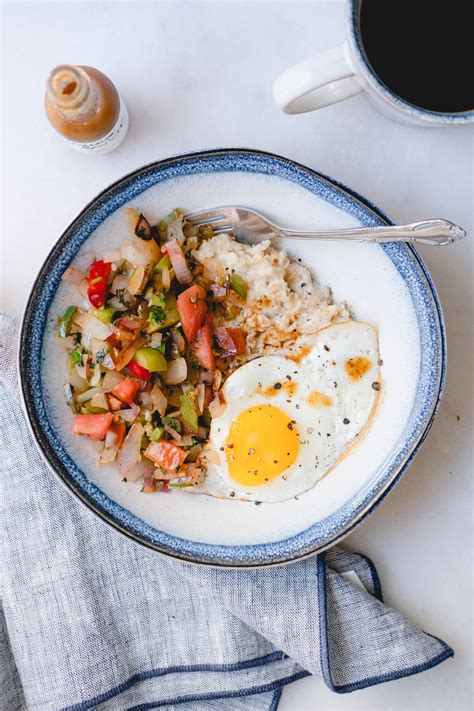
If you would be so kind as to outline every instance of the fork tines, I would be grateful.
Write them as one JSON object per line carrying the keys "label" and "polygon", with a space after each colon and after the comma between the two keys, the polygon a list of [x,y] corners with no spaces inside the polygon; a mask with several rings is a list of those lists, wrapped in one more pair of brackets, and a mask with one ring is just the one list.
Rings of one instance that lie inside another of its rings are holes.
{"label": "fork tines", "polygon": [[220,211],[215,209],[213,210],[208,210],[196,212],[185,216],[186,221],[197,227],[208,224],[212,225],[214,233],[232,232],[233,228],[233,225],[229,223],[225,215]]}

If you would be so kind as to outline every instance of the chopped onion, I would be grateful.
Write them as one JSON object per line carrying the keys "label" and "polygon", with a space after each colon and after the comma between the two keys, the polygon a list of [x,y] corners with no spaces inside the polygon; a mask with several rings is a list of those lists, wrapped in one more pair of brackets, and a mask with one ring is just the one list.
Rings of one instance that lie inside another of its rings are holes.
{"label": "chopped onion", "polygon": [[140,453],[141,443],[144,432],[143,426],[139,423],[134,423],[131,427],[117,455],[117,467],[122,477],[128,475],[140,460]]}
{"label": "chopped onion", "polygon": [[143,265],[139,265],[134,271],[128,282],[127,287],[128,292],[133,296],[137,295],[141,292],[146,273]]}
{"label": "chopped onion", "polygon": [[177,444],[181,446],[182,444],[182,438],[180,434],[173,428],[168,425],[164,425],[164,429],[167,433],[171,435],[171,437],[175,440]]}
{"label": "chopped onion", "polygon": [[131,241],[133,246],[137,249],[146,257],[149,264],[159,261],[161,254],[160,249],[154,239],[146,241],[135,235],[132,236]]}
{"label": "chopped onion", "polygon": [[140,404],[147,408],[151,408],[152,406],[152,398],[151,393],[145,391],[140,393],[138,397]]}
{"label": "chopped onion", "polygon": [[187,364],[184,358],[181,357],[174,360],[168,362],[168,367],[164,377],[166,384],[172,384],[170,385],[178,384],[182,382],[186,379],[187,375]]}
{"label": "chopped onion", "polygon": [[140,407],[136,404],[132,402],[129,408],[115,411],[115,415],[120,416],[124,421],[129,422],[133,422],[137,418],[140,413]]}
{"label": "chopped onion", "polygon": [[156,383],[150,393],[151,397],[153,410],[158,412],[161,416],[165,413],[167,406],[168,402],[166,397],[160,388]]}
{"label": "chopped onion", "polygon": [[171,261],[177,279],[180,284],[189,284],[192,280],[192,274],[188,266],[180,244],[177,239],[172,239],[164,244],[161,250],[167,253]]}
{"label": "chopped onion", "polygon": [[151,335],[151,339],[150,344],[151,347],[156,348],[160,346],[162,342],[163,336],[161,332],[156,332]]}
{"label": "chopped onion", "polygon": [[121,254],[123,258],[130,262],[133,266],[137,267],[141,265],[146,266],[150,261],[147,255],[142,251],[137,246],[133,244],[128,240],[124,240],[121,249]]}
{"label": "chopped onion", "polygon": [[85,275],[80,271],[72,267],[68,267],[61,277],[61,280],[68,284],[77,286],[85,279]]}
{"label": "chopped onion", "polygon": [[222,372],[218,369],[217,368],[214,372],[213,377],[213,389],[217,392],[219,389],[221,385],[223,376],[222,377]]}
{"label": "chopped onion", "polygon": [[110,410],[109,409],[108,401],[104,393],[98,393],[94,394],[90,401],[91,408],[92,407],[100,408],[106,411]]}
{"label": "chopped onion", "polygon": [[97,362],[94,367],[93,374],[90,378],[89,381],[92,386],[96,386],[99,385],[101,378],[101,371],[100,366]]}
{"label": "chopped onion", "polygon": [[199,414],[202,414],[204,408],[205,394],[205,385],[202,383],[196,387],[197,393],[196,402]]}
{"label": "chopped onion", "polygon": [[91,388],[80,394],[76,396],[76,401],[79,403],[83,403],[89,400],[96,394],[104,392],[104,388],[100,386],[96,386]]}
{"label": "chopped onion", "polygon": [[145,476],[153,476],[155,469],[154,464],[150,461],[146,459],[142,459],[129,470],[126,476],[127,480],[131,482],[136,482],[141,478]]}
{"label": "chopped onion", "polygon": [[226,404],[221,394],[217,392],[217,394],[213,401],[209,405],[209,412],[213,418],[218,417],[224,412],[226,408]]}
{"label": "chopped onion", "polygon": [[115,370],[113,370],[105,373],[103,382],[103,386],[106,391],[110,390],[125,378],[125,376]]}
{"label": "chopped onion", "polygon": [[114,296],[108,299],[108,305],[113,307],[116,311],[120,311],[122,312],[128,310],[129,306],[129,305],[124,304],[115,296]]}
{"label": "chopped onion", "polygon": [[162,285],[165,292],[169,291],[171,285],[171,281],[170,272],[168,268],[164,268],[162,272]]}
{"label": "chopped onion", "polygon": [[110,289],[111,293],[115,294],[119,291],[124,290],[127,286],[129,279],[128,275],[121,274],[115,276]]}
{"label": "chopped onion", "polygon": [[109,352],[102,360],[101,365],[105,368],[109,370],[114,370],[115,368],[115,364],[112,357]]}
{"label": "chopped onion", "polygon": [[74,316],[74,321],[80,326],[83,331],[90,334],[91,336],[100,340],[105,340],[112,334],[113,330],[109,325],[104,323],[90,314],[79,314]]}
{"label": "chopped onion", "polygon": [[82,380],[88,381],[90,368],[88,366],[89,357],[87,354],[83,354],[82,358],[81,363],[76,364],[75,368],[77,373]]}
{"label": "chopped onion", "polygon": [[79,375],[75,366],[68,368],[68,382],[74,389],[75,394],[83,392],[89,388],[87,381]]}

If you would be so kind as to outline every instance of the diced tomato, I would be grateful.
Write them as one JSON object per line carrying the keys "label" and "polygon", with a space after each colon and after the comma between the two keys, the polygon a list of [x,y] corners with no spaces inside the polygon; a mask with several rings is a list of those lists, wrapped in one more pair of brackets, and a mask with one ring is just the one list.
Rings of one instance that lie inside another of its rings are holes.
{"label": "diced tomato", "polygon": [[245,353],[246,348],[245,341],[245,337],[243,331],[239,328],[216,328],[214,331],[214,336],[216,337],[218,345],[225,355],[239,355]]}
{"label": "diced tomato", "polygon": [[129,317],[121,317],[117,323],[118,327],[122,329],[135,330],[139,330],[143,326],[145,322],[140,319]]}
{"label": "diced tomato", "polygon": [[205,323],[198,331],[194,341],[192,344],[192,349],[196,357],[204,368],[210,371],[215,370],[215,361],[212,349],[213,344],[212,323],[212,318],[208,316]]}
{"label": "diced tomato", "polygon": [[107,413],[105,414],[95,414],[75,415],[73,429],[74,434],[88,435],[93,440],[102,440],[105,436],[113,421],[113,413]]}
{"label": "diced tomato", "polygon": [[172,442],[164,440],[160,440],[156,442],[150,442],[146,451],[145,452],[145,456],[168,473],[175,473],[184,461],[186,454],[184,450]]}
{"label": "diced tomato", "polygon": [[94,308],[98,309],[105,305],[108,293],[108,280],[111,269],[111,263],[100,260],[91,264],[89,271],[87,293],[89,301]]}
{"label": "diced tomato", "polygon": [[141,383],[135,379],[127,377],[123,380],[114,386],[111,391],[113,395],[123,402],[129,405],[133,402],[138,391],[141,387]]}
{"label": "diced tomato", "polygon": [[144,381],[148,381],[151,377],[151,371],[137,363],[135,360],[131,360],[128,365],[129,370],[135,377],[140,379]]}
{"label": "diced tomato", "polygon": [[115,445],[118,450],[120,448],[124,440],[126,431],[126,427],[125,423],[121,422],[113,422],[111,426],[110,425],[110,430],[116,434],[116,438]]}
{"label": "diced tomato", "polygon": [[189,343],[193,341],[199,329],[203,324],[207,313],[206,292],[204,288],[200,285],[194,284],[179,295],[177,301],[177,307],[184,333]]}

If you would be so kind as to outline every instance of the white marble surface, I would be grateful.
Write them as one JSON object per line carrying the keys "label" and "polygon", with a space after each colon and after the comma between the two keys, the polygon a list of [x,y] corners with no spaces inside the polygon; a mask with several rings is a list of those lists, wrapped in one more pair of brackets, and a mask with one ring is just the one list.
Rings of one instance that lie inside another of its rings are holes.
{"label": "white marble surface", "polygon": [[[473,128],[424,129],[401,126],[377,114],[362,95],[317,113],[294,117],[280,114],[271,101],[271,80],[287,65],[343,40],[343,6],[341,2],[289,2],[123,2],[3,3],[3,184],[1,306],[19,314],[36,272],[55,240],[84,204],[106,185],[140,165],[174,153],[215,146],[248,146],[279,152],[335,177],[369,197],[398,222],[411,221],[433,216],[444,216],[473,231]],[[347,695],[333,695],[320,680],[307,678],[284,690],[281,711],[373,710],[466,711],[471,708],[470,674],[472,551],[471,525],[472,431],[472,237],[463,243],[446,249],[426,248],[421,250],[438,287],[445,312],[449,346],[448,380],[442,406],[429,438],[404,479],[371,518],[346,541],[348,546],[372,556],[379,568],[387,600],[427,630],[445,639],[456,650],[455,658],[423,674]],[[92,158],[72,153],[49,128],[42,110],[43,85],[49,69],[61,62],[92,64],[113,77],[129,107],[132,127],[124,144],[109,156]]]}

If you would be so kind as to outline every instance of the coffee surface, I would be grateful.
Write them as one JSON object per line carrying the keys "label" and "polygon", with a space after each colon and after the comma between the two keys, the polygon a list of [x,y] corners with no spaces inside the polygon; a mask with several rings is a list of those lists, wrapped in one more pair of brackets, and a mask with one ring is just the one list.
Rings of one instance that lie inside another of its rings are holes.
{"label": "coffee surface", "polygon": [[474,85],[472,51],[474,32],[472,18],[474,8],[469,0],[451,0],[447,2],[435,2],[431,0],[362,0],[360,11],[360,32],[363,49],[374,72],[391,91],[402,99],[418,107],[436,112],[453,113],[474,110]]}

